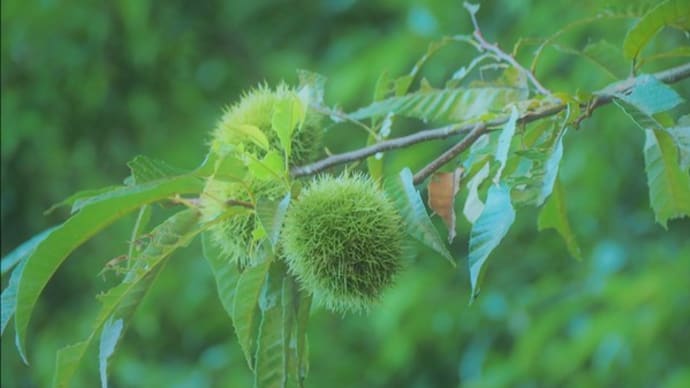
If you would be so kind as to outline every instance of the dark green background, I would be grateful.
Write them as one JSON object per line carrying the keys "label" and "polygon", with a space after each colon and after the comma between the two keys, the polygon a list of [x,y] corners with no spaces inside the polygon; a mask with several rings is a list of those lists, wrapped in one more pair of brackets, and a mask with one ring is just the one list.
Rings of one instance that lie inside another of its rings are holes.
{"label": "dark green background", "polygon": [[[128,173],[125,163],[140,153],[191,169],[203,159],[210,130],[226,105],[256,83],[296,82],[296,69],[303,68],[328,76],[327,103],[349,110],[369,103],[376,78],[385,71],[402,76],[424,52],[429,41],[450,34],[472,32],[461,1],[299,1],[207,2],[128,0],[104,2],[3,0],[2,6],[2,255],[6,254],[24,240],[67,217],[64,208],[45,217],[42,211],[75,191],[120,183]],[[566,138],[562,175],[571,221],[583,248],[583,261],[570,259],[562,241],[551,231],[536,233],[536,210],[520,209],[515,226],[491,258],[481,298],[468,308],[469,284],[465,262],[468,226],[462,225],[452,249],[461,264],[455,269],[433,254],[420,253],[379,306],[366,316],[337,316],[320,309],[314,312],[310,325],[311,369],[309,387],[584,386],[688,386],[690,382],[690,220],[671,221],[667,232],[656,223],[649,205],[642,153],[643,133],[613,106],[606,106]],[[115,387],[248,387],[252,378],[235,340],[232,326],[220,305],[209,269],[195,244],[175,256],[143,303],[112,362],[110,383]],[[57,273],[42,295],[31,327],[29,345],[30,368],[22,365],[13,345],[13,328],[2,339],[2,387],[44,387],[51,382],[56,350],[86,336],[98,304],[93,295],[113,284],[113,275],[96,276],[106,262],[125,251],[129,221],[116,224],[78,250]],[[486,36],[509,50],[519,37],[546,37],[570,22],[603,10],[601,2],[519,2],[505,0],[483,5],[479,17]],[[613,81],[587,61],[549,48],[537,73],[549,89],[571,93],[597,89]],[[560,44],[579,49],[604,37],[619,46],[632,20],[598,22],[565,35]],[[475,54],[468,46],[454,46],[429,64],[425,76],[438,85]],[[365,142],[364,135],[351,128],[334,127],[327,136],[334,150],[354,149]],[[445,145],[436,143],[390,160],[387,167],[424,164]],[[94,349],[75,380],[75,386],[91,387],[99,384]],[[650,51],[689,44],[681,33],[665,30]],[[690,96],[688,80],[673,86],[686,99]],[[670,59],[645,68],[650,71],[680,63]],[[530,47],[518,57],[529,64]],[[633,10],[641,5],[614,6]]]}

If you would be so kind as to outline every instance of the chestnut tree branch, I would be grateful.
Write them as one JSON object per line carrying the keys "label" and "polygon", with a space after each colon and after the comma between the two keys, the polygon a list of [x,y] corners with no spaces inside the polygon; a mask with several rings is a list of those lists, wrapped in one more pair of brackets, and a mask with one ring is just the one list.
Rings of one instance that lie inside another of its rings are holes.
{"label": "chestnut tree branch", "polygon": [[[313,175],[335,166],[346,163],[361,160],[380,152],[408,147],[421,142],[443,139],[456,135],[469,133],[476,127],[477,123],[463,123],[449,125],[437,128],[421,130],[413,134],[383,141],[363,148],[339,154],[332,155],[316,162],[302,166],[292,167],[291,172],[291,177],[299,177]],[[587,117],[596,109],[611,102],[615,95],[628,92],[635,85],[635,77],[625,81],[614,83],[594,93],[594,98],[587,104],[583,104],[583,108],[587,108]],[[524,124],[555,115],[565,109],[566,104],[559,102],[547,106],[537,111],[527,112],[518,119],[518,124]],[[690,77],[690,62],[651,75],[664,83],[673,83]],[[507,115],[484,123],[486,130],[502,125],[508,120],[509,116]]]}
{"label": "chestnut tree branch", "polygon": [[486,132],[487,126],[483,123],[479,123],[460,141],[439,156],[415,174],[413,178],[413,182],[416,186],[421,183],[435,171],[472,145],[480,136]]}

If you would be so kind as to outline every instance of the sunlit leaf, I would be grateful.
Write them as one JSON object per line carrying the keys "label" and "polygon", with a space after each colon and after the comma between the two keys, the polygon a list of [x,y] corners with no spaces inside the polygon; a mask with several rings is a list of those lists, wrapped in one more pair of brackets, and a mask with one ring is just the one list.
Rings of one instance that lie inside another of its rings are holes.
{"label": "sunlit leaf", "polygon": [[351,118],[359,120],[371,117],[384,116],[390,113],[435,122],[455,122],[471,120],[492,112],[500,112],[512,102],[520,100],[520,91],[514,88],[494,87],[483,87],[481,88],[467,88],[438,90],[412,93],[407,95],[395,97],[373,103],[350,114]]}
{"label": "sunlit leaf", "polygon": [[99,370],[102,388],[108,388],[107,375],[108,360],[114,352],[123,330],[123,319],[118,319],[113,321],[112,318],[106,322],[101,333],[99,352]]}
{"label": "sunlit leaf", "polygon": [[288,192],[282,200],[278,201],[273,201],[263,198],[257,199],[256,214],[267,235],[272,247],[276,250],[280,233],[286,212],[291,199],[291,194]]}
{"label": "sunlit leaf", "polygon": [[393,178],[386,182],[387,189],[392,194],[391,197],[397,204],[399,211],[405,222],[405,226],[409,234],[422,243],[440,254],[455,266],[455,262],[437,232],[430,219],[420,195],[413,183],[413,177],[411,172],[408,168],[404,168],[397,177]]}
{"label": "sunlit leaf", "polygon": [[541,209],[538,218],[538,230],[541,231],[550,228],[554,229],[564,240],[568,250],[571,255],[578,260],[582,259],[581,251],[576,239],[575,235],[571,228],[565,203],[565,195],[562,186],[558,180],[554,185],[553,190],[547,201]]}
{"label": "sunlit leaf", "polygon": [[126,164],[130,168],[133,184],[141,184],[161,179],[185,174],[190,172],[172,166],[163,161],[154,159],[140,154]]}
{"label": "sunlit leaf", "polygon": [[279,179],[284,176],[286,168],[284,158],[276,151],[273,150],[266,153],[266,155],[261,159],[251,159],[247,166],[252,176],[258,179],[263,180]]}
{"label": "sunlit leaf", "polygon": [[406,94],[411,86],[414,79],[414,75],[409,74],[408,75],[402,76],[393,81],[394,86],[395,96],[402,96]]}
{"label": "sunlit leaf", "polygon": [[681,103],[684,100],[671,88],[657,80],[653,75],[642,75],[636,78],[635,83],[629,94],[618,93],[613,96],[633,106],[647,116],[651,116],[657,113],[669,110]]}
{"label": "sunlit leaf", "polygon": [[260,318],[259,304],[259,299],[271,261],[265,260],[245,269],[240,276],[236,287],[232,317],[233,317],[235,329],[240,345],[250,367],[254,368],[253,350],[256,342],[254,335]]}
{"label": "sunlit leaf", "polygon": [[111,223],[143,205],[170,197],[175,194],[197,193],[202,190],[203,182],[196,177],[188,176],[181,176],[130,187],[126,187],[114,192],[105,199],[87,205],[61,225],[49,233],[28,258],[17,289],[17,305],[15,323],[17,338],[17,347],[22,357],[26,361],[24,344],[31,314],[41,292],[54,273],[71,252]]}
{"label": "sunlit leaf", "polygon": [[677,149],[671,137],[666,131],[658,129],[647,129],[645,133],[646,137],[644,148],[645,166],[650,194],[650,201],[657,221],[666,229],[668,219],[681,218],[690,215],[690,177],[686,171],[682,171],[679,164],[679,157]]}
{"label": "sunlit leaf", "polygon": [[479,185],[489,176],[490,170],[489,164],[487,161],[481,168],[470,180],[467,185],[468,189],[468,195],[463,208],[463,213],[470,223],[474,223],[480,216],[485,206],[479,197],[478,190]]}
{"label": "sunlit leaf", "polygon": [[469,244],[469,257],[468,261],[470,273],[470,279],[472,291],[471,301],[478,296],[480,290],[479,285],[482,273],[482,269],[490,253],[496,248],[508,231],[515,219],[515,211],[511,203],[510,191],[509,187],[504,184],[492,185],[489,189],[485,206],[481,214],[472,227]]}
{"label": "sunlit leaf", "polygon": [[623,51],[627,59],[632,59],[638,56],[639,53],[658,32],[663,26],[674,26],[686,30],[690,29],[690,2],[687,0],[666,0],[661,2],[642,17],[628,32],[623,43]]}
{"label": "sunlit leaf", "polygon": [[291,95],[287,97],[276,102],[271,120],[272,128],[276,133],[282,147],[285,151],[286,157],[289,158],[291,154],[291,142],[294,131],[301,125],[304,120],[306,112],[306,107],[297,96]]}
{"label": "sunlit leaf", "polygon": [[238,139],[242,141],[249,141],[255,144],[266,151],[269,147],[269,142],[265,134],[261,130],[261,129],[253,125],[245,124],[229,123],[226,128]]}

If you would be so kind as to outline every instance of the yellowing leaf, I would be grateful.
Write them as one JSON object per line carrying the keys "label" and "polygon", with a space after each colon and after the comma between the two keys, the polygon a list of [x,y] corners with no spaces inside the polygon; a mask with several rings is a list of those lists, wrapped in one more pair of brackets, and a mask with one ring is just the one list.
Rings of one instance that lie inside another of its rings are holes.
{"label": "yellowing leaf", "polygon": [[463,167],[459,167],[453,172],[438,172],[433,175],[430,180],[427,188],[428,192],[428,203],[431,209],[442,218],[448,229],[448,241],[452,242],[456,234],[455,227],[455,217],[454,202],[459,188],[459,184],[464,171]]}

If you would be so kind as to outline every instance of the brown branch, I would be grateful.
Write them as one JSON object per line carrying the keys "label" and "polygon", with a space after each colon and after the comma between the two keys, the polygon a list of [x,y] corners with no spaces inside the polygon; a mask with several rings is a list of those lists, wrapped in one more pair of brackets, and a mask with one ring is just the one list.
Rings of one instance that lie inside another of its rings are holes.
{"label": "brown branch", "polygon": [[415,174],[413,178],[413,182],[416,186],[422,182],[435,171],[459,154],[471,146],[480,136],[486,132],[487,127],[483,122],[475,125],[471,132],[466,135],[462,140],[446,151]]}
{"label": "brown branch", "polygon": [[244,201],[233,199],[229,199],[224,202],[228,206],[235,206],[244,207],[250,209],[254,209],[254,205],[252,203]]}
{"label": "brown branch", "polygon": [[[455,124],[433,129],[425,129],[410,135],[383,141],[370,146],[347,152],[333,155],[313,163],[292,168],[291,174],[294,178],[316,174],[334,166],[364,159],[379,152],[403,148],[422,142],[443,139],[456,135],[467,133],[476,127],[476,123],[470,124]],[[610,102],[616,93],[624,93],[631,89],[634,84],[635,78],[614,84],[594,93],[595,97],[589,105],[589,113]],[[685,64],[667,70],[652,74],[657,79],[666,83],[673,83],[690,77],[690,64]],[[518,119],[518,123],[524,124],[555,115],[565,109],[566,104],[558,103],[546,107],[538,111],[527,112]],[[509,116],[508,115],[485,123],[487,130],[502,125],[508,120]]]}

